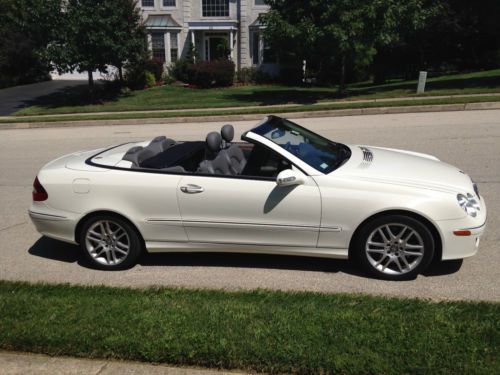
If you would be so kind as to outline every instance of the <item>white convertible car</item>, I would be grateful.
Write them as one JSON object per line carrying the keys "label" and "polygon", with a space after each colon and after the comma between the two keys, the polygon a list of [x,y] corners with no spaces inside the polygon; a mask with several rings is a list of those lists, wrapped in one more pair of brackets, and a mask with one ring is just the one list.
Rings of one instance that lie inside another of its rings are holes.
{"label": "white convertible car", "polygon": [[414,277],[435,260],[461,259],[476,254],[486,220],[486,205],[476,186],[464,172],[429,155],[406,151],[367,146],[345,145],[331,141],[283,118],[270,115],[254,128],[244,133],[240,143],[233,143],[234,128],[226,124],[220,132],[210,132],[204,141],[180,142],[161,136],[145,142],[123,144],[103,149],[73,153],[52,161],[43,167],[34,182],[33,201],[29,214],[39,232],[49,237],[80,245],[87,258],[97,267],[104,269],[122,269],[134,265],[143,250],[150,252],[248,252],[353,259],[374,276],[395,280]]}

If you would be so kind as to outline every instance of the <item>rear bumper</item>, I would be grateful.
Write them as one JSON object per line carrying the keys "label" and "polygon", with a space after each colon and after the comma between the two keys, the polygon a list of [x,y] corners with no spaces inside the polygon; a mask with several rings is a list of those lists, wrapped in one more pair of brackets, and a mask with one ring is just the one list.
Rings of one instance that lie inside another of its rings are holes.
{"label": "rear bumper", "polygon": [[66,242],[76,244],[75,237],[75,231],[77,220],[78,219],[66,213],[54,212],[47,212],[46,210],[42,210],[40,206],[34,207],[32,206],[28,212],[29,215],[38,232],[45,236]]}

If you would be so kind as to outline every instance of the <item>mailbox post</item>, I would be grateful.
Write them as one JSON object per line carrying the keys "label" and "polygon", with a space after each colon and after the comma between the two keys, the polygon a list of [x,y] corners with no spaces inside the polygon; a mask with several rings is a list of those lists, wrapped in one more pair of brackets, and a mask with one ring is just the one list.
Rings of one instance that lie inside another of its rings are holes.
{"label": "mailbox post", "polygon": [[425,92],[426,80],[427,76],[427,72],[425,71],[420,71],[419,76],[418,84],[417,89],[417,94],[421,94]]}

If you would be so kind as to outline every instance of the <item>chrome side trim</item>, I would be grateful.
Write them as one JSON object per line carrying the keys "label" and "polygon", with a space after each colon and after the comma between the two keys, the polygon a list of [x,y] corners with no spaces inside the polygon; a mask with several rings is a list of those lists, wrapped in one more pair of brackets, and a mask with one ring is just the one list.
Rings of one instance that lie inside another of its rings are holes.
{"label": "chrome side trim", "polygon": [[68,220],[68,218],[63,216],[49,214],[36,212],[29,210],[28,212],[30,217],[34,219],[44,220],[55,221],[64,221]]}

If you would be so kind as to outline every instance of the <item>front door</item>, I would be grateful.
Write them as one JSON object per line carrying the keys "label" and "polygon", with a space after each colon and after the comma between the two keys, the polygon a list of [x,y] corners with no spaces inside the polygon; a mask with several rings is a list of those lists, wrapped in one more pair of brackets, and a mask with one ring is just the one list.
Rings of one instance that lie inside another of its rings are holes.
{"label": "front door", "polygon": [[278,187],[275,180],[231,177],[201,176],[184,176],[178,185],[177,194],[182,220],[189,241],[196,242],[235,244],[316,247],[320,223],[321,205],[319,189],[313,179],[308,177],[306,184],[288,187]]}
{"label": "front door", "polygon": [[228,58],[230,53],[228,41],[226,36],[216,35],[210,35],[205,38],[205,59],[208,61],[224,59]]}

